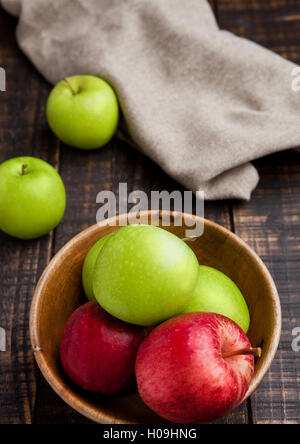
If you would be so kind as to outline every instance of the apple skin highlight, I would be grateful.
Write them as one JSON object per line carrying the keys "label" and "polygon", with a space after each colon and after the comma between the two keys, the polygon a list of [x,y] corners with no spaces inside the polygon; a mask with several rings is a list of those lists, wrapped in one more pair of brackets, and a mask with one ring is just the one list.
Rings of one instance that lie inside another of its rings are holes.
{"label": "apple skin highlight", "polygon": [[247,337],[240,327],[229,319],[223,316],[211,313],[187,313],[165,322],[153,330],[140,346],[136,361],[136,374],[139,393],[144,402],[160,416],[170,421],[178,423],[210,423],[224,416],[241,402],[249,387],[254,371],[254,357],[250,354],[233,356],[224,359],[222,355],[245,349],[251,349],[251,345]]}
{"label": "apple skin highlight", "polygon": [[104,245],[109,238],[115,234],[110,232],[110,234],[102,238],[97,242],[93,246],[90,250],[85,259],[82,271],[82,281],[84,290],[87,297],[90,301],[95,301],[95,298],[93,290],[93,279],[94,271],[97,259]]}
{"label": "apple skin highlight", "polygon": [[71,380],[84,389],[90,391],[110,395],[126,391],[134,379],[134,365],[137,352],[140,345],[147,333],[146,329],[124,323],[106,313],[96,302],[90,302],[78,308],[71,316],[67,322],[61,340],[60,353],[62,365]]}
{"label": "apple skin highlight", "polygon": [[218,270],[211,267],[200,265],[197,285],[189,302],[184,311],[184,313],[193,312],[211,312],[220,314],[231,319],[241,327],[246,334],[250,325],[250,314],[245,300],[241,292],[235,283],[227,276]]}

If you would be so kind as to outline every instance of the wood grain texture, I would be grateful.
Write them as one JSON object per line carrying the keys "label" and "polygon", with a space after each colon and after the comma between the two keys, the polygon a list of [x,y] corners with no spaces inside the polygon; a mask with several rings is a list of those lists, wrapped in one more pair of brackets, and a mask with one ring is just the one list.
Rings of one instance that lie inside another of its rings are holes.
{"label": "wood grain texture", "polygon": [[[288,151],[255,162],[261,177],[261,181],[250,202],[246,204],[235,204],[233,208],[233,220],[235,232],[253,247],[267,264],[277,283],[283,310],[283,330],[280,350],[270,372],[251,399],[253,423],[300,423],[300,373],[299,369],[300,355],[291,350],[292,328],[300,326],[300,303],[299,298],[300,276],[299,272],[300,258],[300,159],[299,153]],[[228,0],[218,0],[219,20],[222,27],[253,40],[300,64],[299,44],[300,40],[300,6],[298,1],[258,1],[244,0],[232,2]]]}
{"label": "wood grain texture", "polygon": [[254,41],[299,64],[300,25],[300,3],[296,0],[218,0],[218,17],[221,28],[230,30],[236,34]]}
{"label": "wood grain texture", "polygon": [[300,276],[299,272],[300,262],[300,169],[299,154],[291,152],[272,156],[255,163],[261,175],[261,184],[248,205],[236,205],[234,210],[235,232],[253,247],[266,263],[275,279],[281,299],[283,314],[283,328],[280,349],[270,371],[252,398],[253,419],[255,423],[300,423],[300,406],[299,402],[300,392],[300,354],[292,350],[291,345],[293,339],[292,332],[293,328],[300,326],[300,303],[299,296]]}
{"label": "wood grain texture", "polygon": [[[16,46],[14,35],[16,21],[0,10],[0,63],[7,71],[8,92],[0,93],[0,162],[10,157],[26,154],[43,158],[59,168],[67,187],[68,205],[64,221],[52,235],[38,241],[23,243],[0,234],[0,275],[4,289],[0,296],[0,326],[7,328],[8,351],[0,354],[0,423],[89,423],[86,419],[67,406],[52,390],[38,372],[38,385],[37,402],[35,406],[36,378],[28,335],[28,315],[32,294],[37,280],[53,253],[74,235],[95,222],[96,212],[99,206],[96,202],[96,194],[103,189],[117,191],[119,182],[127,182],[129,192],[136,189],[143,190],[149,195],[152,189],[181,189],[179,185],[168,178],[158,167],[122,142],[115,140],[105,149],[92,153],[80,152],[63,146],[60,151],[58,143],[47,128],[44,112],[45,102],[50,87],[38,74]],[[207,203],[205,209],[206,217],[238,232],[266,261],[274,275],[279,287],[284,309],[284,328],[280,353],[271,371],[247,407],[245,403],[222,422],[229,423],[266,422],[300,422],[299,401],[299,357],[291,351],[291,331],[294,326],[300,326],[299,304],[297,298],[299,283],[299,209],[299,154],[285,153],[267,158],[257,163],[262,179],[259,187],[250,203],[238,205],[227,202]],[[299,2],[295,0],[211,0],[222,27],[254,40],[292,60],[300,62]]]}
{"label": "wood grain texture", "polygon": [[[36,241],[20,242],[0,232],[0,275],[1,279],[0,312],[0,325],[6,330],[7,340],[7,352],[0,352],[0,423],[32,423],[34,409],[36,386],[34,363],[29,339],[28,326],[28,317],[31,299],[38,278],[51,257],[52,239],[51,235]],[[0,65],[6,69],[7,79],[7,92],[0,92],[0,162],[12,157],[23,155],[33,155],[45,159],[57,167],[57,142],[48,131],[44,116],[44,106],[48,88],[46,84],[32,66],[20,52],[16,46],[14,32],[16,21],[1,11],[0,18]]]}

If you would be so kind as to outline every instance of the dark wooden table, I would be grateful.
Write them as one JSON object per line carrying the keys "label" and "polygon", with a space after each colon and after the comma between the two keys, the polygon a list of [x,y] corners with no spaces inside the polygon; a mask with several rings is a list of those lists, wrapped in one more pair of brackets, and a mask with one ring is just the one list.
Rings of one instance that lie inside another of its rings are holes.
{"label": "dark wooden table", "polygon": [[[66,242],[83,229],[94,223],[97,209],[96,196],[99,191],[107,189],[117,192],[119,182],[128,182],[128,192],[138,189],[150,194],[151,190],[168,190],[181,189],[179,185],[171,180],[152,162],[119,140],[114,140],[104,149],[93,152],[82,152],[62,146],[48,129],[45,117],[45,102],[51,87],[38,73],[17,47],[15,35],[16,20],[0,10],[0,65],[7,71],[7,92],[0,94],[0,162],[12,157],[23,155],[32,155],[48,161],[58,169],[66,185],[68,201],[67,211],[64,220],[52,234],[39,240],[27,242],[17,241],[0,232],[0,326],[6,329],[7,337],[7,352],[0,352],[0,423],[86,423],[90,422],[70,408],[52,391],[35,366],[29,338],[28,319],[32,295],[38,279],[50,259]],[[244,203],[230,201],[205,203],[205,216],[238,233],[261,256],[274,276],[281,298],[283,313],[283,330],[280,348],[272,367],[259,388],[249,401],[225,418],[224,423],[300,423],[300,353],[293,352],[291,346],[293,328],[300,327],[300,154],[293,151],[287,151],[254,162],[261,176],[261,181],[250,202]],[[221,27],[253,40],[300,64],[300,9],[299,0],[216,0],[212,2]]]}

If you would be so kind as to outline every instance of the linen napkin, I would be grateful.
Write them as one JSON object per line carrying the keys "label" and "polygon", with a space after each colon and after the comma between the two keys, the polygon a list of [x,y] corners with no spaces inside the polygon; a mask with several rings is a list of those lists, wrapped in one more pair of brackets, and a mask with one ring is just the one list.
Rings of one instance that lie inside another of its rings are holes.
{"label": "linen napkin", "polygon": [[256,44],[219,29],[207,0],[1,0],[4,8],[18,16],[17,38],[20,46],[41,73],[53,84],[67,76],[90,73],[105,78],[116,89],[128,131],[133,142],[144,153],[160,165],[169,175],[192,191],[204,190],[206,199],[239,198],[248,200],[258,181],[258,173],[249,161],[273,152],[300,146],[300,94],[292,90],[292,71],[296,65]]}

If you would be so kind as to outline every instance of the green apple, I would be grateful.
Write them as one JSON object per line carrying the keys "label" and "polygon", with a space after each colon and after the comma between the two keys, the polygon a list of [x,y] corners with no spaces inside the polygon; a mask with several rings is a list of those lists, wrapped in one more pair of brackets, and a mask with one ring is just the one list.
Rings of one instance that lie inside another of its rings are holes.
{"label": "green apple", "polygon": [[91,75],[84,75],[67,78],[56,85],[49,96],[46,109],[49,126],[59,139],[66,144],[77,148],[89,150],[99,148],[108,143],[115,133],[118,125],[119,115],[119,109],[116,94],[110,85],[102,79]]}
{"label": "green apple", "polygon": [[241,327],[246,334],[250,324],[250,317],[248,308],[245,300],[241,292],[235,283],[231,279],[221,272],[211,267],[201,265],[199,268],[199,272],[198,281],[193,295],[183,313],[194,312],[210,312],[220,314],[229,318],[236,322]]}
{"label": "green apple", "polygon": [[0,165],[0,229],[12,236],[22,239],[31,239],[40,237],[48,233],[57,226],[64,214],[66,203],[66,197],[65,188],[61,178],[55,169],[49,164],[43,160],[31,157],[21,157],[8,160]]}
{"label": "green apple", "polygon": [[96,261],[105,243],[114,233],[112,233],[102,238],[97,242],[94,245],[90,250],[85,259],[82,271],[82,278],[83,286],[85,293],[87,297],[91,302],[95,300],[93,289],[93,277]]}
{"label": "green apple", "polygon": [[182,312],[189,300],[197,283],[199,267],[197,259],[192,250],[180,239],[174,235],[158,227],[146,225],[131,225],[122,228],[113,235],[105,244],[97,259],[94,275],[93,288],[96,299],[101,306],[112,315],[126,322],[143,326],[151,326],[157,324]]}

